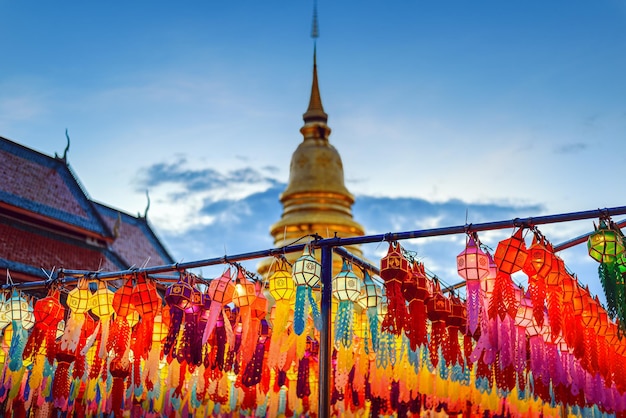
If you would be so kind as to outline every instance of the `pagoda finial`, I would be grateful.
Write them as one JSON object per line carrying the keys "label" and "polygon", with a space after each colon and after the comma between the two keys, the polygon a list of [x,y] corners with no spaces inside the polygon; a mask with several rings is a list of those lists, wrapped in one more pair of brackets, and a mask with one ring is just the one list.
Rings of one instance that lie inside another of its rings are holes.
{"label": "pagoda finial", "polygon": [[309,105],[307,110],[303,117],[305,123],[314,122],[327,122],[328,116],[324,111],[319,90],[317,75],[316,54],[316,40],[319,36],[319,29],[317,13],[317,1],[314,0],[313,20],[311,36],[314,40],[313,72],[313,77],[311,93]]}

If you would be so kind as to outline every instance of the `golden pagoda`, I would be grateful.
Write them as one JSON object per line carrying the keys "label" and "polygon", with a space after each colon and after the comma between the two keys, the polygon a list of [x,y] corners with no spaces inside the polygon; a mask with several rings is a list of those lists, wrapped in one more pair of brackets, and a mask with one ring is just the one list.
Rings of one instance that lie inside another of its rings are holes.
{"label": "golden pagoda", "polygon": [[[283,208],[282,218],[271,227],[270,232],[274,239],[274,247],[280,247],[312,240],[308,235],[316,234],[324,238],[337,236],[343,238],[365,235],[363,227],[353,219],[352,212],[354,197],[345,186],[342,160],[338,152],[328,140],[331,130],[327,124],[328,117],[323,108],[318,83],[316,59],[316,48],[314,48],[312,89],[308,109],[303,115],[304,125],[300,130],[303,136],[303,140],[292,155],[288,185],[280,197]],[[272,260],[266,260],[258,267],[259,273],[264,274]],[[346,249],[360,257],[363,253],[358,246],[352,246]],[[336,271],[342,265],[339,258],[333,264]],[[291,262],[301,254],[293,254],[288,257]]]}

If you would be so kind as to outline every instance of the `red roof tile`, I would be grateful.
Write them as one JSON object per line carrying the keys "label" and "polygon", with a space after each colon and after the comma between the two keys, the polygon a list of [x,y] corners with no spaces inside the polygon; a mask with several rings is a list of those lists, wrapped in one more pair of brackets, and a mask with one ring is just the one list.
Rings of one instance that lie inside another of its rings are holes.
{"label": "red roof tile", "polygon": [[100,268],[107,271],[118,271],[120,267],[110,260],[105,253],[105,249],[99,249],[95,247],[91,247],[86,244],[77,242],[50,234],[44,234],[3,223],[0,224],[0,258],[16,263],[34,267],[36,269],[42,267],[49,270],[53,267],[71,269],[96,271]]}
{"label": "red roof tile", "polygon": [[172,263],[171,257],[165,250],[153,234],[145,219],[141,218],[136,218],[132,216],[98,204],[96,204],[99,211],[109,229],[113,231],[118,218],[118,212],[121,221],[118,228],[118,236],[112,244],[112,250],[130,265],[137,267],[142,267],[147,260],[147,266],[155,266],[164,265]]}
{"label": "red roof tile", "polygon": [[66,184],[64,180],[54,168],[50,168],[0,150],[0,185],[0,189],[17,196],[35,202],[87,219],[87,214],[81,207]]}

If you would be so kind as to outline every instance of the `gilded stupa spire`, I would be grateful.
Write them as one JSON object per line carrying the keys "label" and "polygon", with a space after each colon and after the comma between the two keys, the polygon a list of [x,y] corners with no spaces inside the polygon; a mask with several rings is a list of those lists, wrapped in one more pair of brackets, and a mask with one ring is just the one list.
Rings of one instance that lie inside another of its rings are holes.
{"label": "gilded stupa spire", "polygon": [[[318,80],[315,44],[313,58],[313,74],[311,94],[307,111],[303,114],[304,124],[300,130],[303,140],[292,155],[289,179],[286,189],[280,196],[283,212],[280,220],[271,227],[270,232],[274,239],[275,247],[281,247],[299,241],[304,236],[316,234],[324,238],[336,236],[343,238],[365,235],[363,227],[353,219],[352,212],[354,197],[345,186],[342,160],[338,152],[328,139],[331,131],[327,124],[328,116],[323,109]],[[318,36],[316,8],[314,13],[313,38]],[[358,246],[352,246],[347,249],[359,256],[363,253]],[[269,266],[267,261],[259,266],[259,273],[264,274]],[[341,268],[341,258],[335,263],[337,268]],[[299,255],[294,253],[293,258]]]}
{"label": "gilded stupa spire", "polygon": [[324,112],[318,82],[316,56],[316,45],[314,46],[313,67],[313,78],[310,99],[308,109],[303,115],[303,119],[305,123],[320,121],[321,122],[326,123],[328,119],[328,115]]}

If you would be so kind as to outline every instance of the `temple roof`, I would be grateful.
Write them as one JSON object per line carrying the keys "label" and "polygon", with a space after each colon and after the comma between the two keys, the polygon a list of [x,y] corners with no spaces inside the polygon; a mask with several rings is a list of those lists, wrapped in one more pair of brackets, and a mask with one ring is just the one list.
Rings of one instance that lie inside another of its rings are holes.
{"label": "temple roof", "polygon": [[41,269],[63,268],[77,270],[90,270],[116,271],[134,267],[171,264],[174,260],[154,232],[145,217],[136,217],[94,201],[90,198],[64,158],[48,156],[0,136],[0,268],[9,268],[14,279],[23,280],[33,280],[46,277]]}

